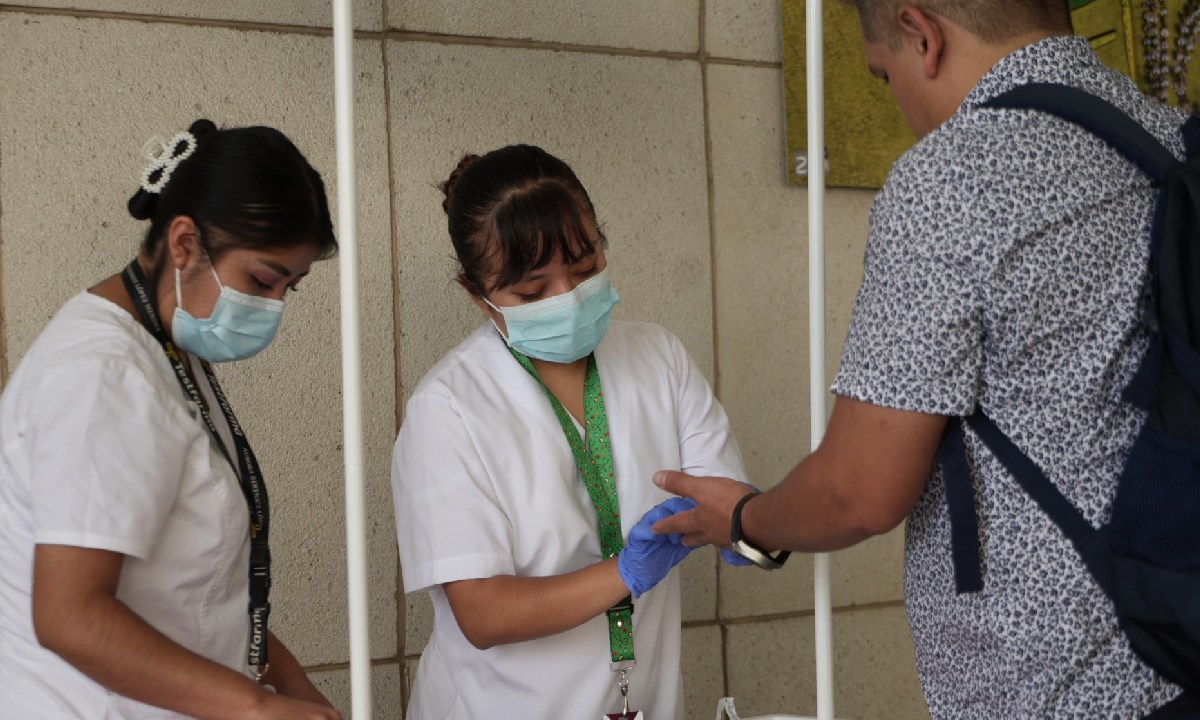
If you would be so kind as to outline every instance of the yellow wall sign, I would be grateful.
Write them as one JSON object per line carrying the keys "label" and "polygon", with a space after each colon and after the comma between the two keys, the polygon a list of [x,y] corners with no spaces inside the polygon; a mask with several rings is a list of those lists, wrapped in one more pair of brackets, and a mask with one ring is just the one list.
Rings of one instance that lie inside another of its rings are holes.
{"label": "yellow wall sign", "polygon": [[[841,0],[825,0],[823,9],[825,78],[827,182],[830,186],[880,188],[893,161],[916,141],[885,85],[869,73],[861,45],[857,14]],[[1200,36],[1200,4],[1192,0],[1069,0],[1075,32],[1088,38],[1106,64],[1135,78],[1143,90],[1167,102],[1193,110],[1200,99],[1200,73],[1190,74],[1195,47]],[[808,163],[807,130],[805,0],[781,0],[783,66],[787,120],[787,172],[790,182],[803,184]]]}

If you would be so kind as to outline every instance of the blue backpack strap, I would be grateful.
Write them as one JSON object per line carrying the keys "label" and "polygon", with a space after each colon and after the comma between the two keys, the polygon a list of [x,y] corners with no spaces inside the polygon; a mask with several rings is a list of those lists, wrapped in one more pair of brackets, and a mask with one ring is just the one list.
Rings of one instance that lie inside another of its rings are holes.
{"label": "blue backpack strap", "polygon": [[1166,343],[1160,333],[1152,330],[1149,340],[1149,346],[1135,374],[1125,388],[1122,394],[1123,400],[1143,410],[1148,410],[1159,390],[1166,351]]}
{"label": "blue backpack strap", "polygon": [[951,525],[952,552],[957,590],[961,593],[981,590],[983,586],[980,564],[980,544],[973,483],[962,439],[962,428],[969,426],[1007,470],[1015,480],[1078,549],[1091,567],[1098,532],[1034,462],[1029,459],[980,409],[965,419],[951,419],[944,437],[941,454],[942,468]]}
{"label": "blue backpack strap", "polygon": [[[1151,133],[1111,103],[1078,88],[1054,83],[1032,83],[1014,88],[983,103],[982,107],[1038,110],[1077,124],[1103,140],[1146,173],[1160,189],[1153,222],[1151,254],[1153,266],[1157,267],[1164,221],[1164,192],[1169,173],[1181,165],[1179,159]],[[1194,157],[1200,150],[1200,118],[1192,116],[1182,129],[1187,157]]]}
{"label": "blue backpack strap", "polygon": [[1164,328],[1162,332],[1167,352],[1175,369],[1194,390],[1200,393],[1200,357],[1188,342],[1173,330]]}
{"label": "blue backpack strap", "polygon": [[1077,124],[1104,140],[1134,163],[1157,183],[1165,182],[1168,171],[1180,162],[1155,136],[1110,103],[1085,91],[1070,86],[1050,83],[1033,83],[1019,86],[984,103],[984,107],[1040,110]]}
{"label": "blue backpack strap", "polygon": [[1153,235],[1157,328],[1161,333],[1171,365],[1186,381],[1192,392],[1200,393],[1200,295],[1194,282],[1200,273],[1200,256],[1196,243],[1200,233],[1200,154],[1193,155],[1200,143],[1200,120],[1192,116],[1184,126],[1183,134],[1189,157],[1187,163],[1180,163],[1172,170],[1167,183],[1161,190]]}
{"label": "blue backpack strap", "polygon": [[1079,546],[1090,540],[1096,531],[1080,512],[1058,489],[1039,467],[1022,452],[980,409],[967,419],[967,423],[1023,489],[1060,528],[1071,542]]}
{"label": "blue backpack strap", "polygon": [[[960,593],[981,589],[980,544],[973,483],[962,440],[963,428],[969,425],[1020,486],[1042,509],[1078,550],[1104,592],[1112,594],[1111,563],[1104,530],[1096,530],[1039,468],[979,409],[967,419],[951,421],[942,445],[942,466],[951,523],[956,584]],[[1165,218],[1165,198],[1170,174],[1180,172],[1181,162],[1155,136],[1110,103],[1084,91],[1065,85],[1043,83],[1019,86],[984,103],[982,107],[1036,110],[1052,114],[1086,129],[1110,145],[1146,173],[1160,189],[1154,217],[1151,248],[1152,266],[1158,268]],[[1158,391],[1164,359],[1167,355],[1187,378],[1200,383],[1200,359],[1183,359],[1190,347],[1179,338],[1166,336],[1158,324],[1157,294],[1152,283],[1147,303],[1147,325],[1150,331],[1151,345],[1134,379],[1126,388],[1126,398],[1145,409]],[[1192,118],[1184,127],[1183,132],[1188,158],[1200,153],[1200,119]]]}
{"label": "blue backpack strap", "polygon": [[1193,158],[1200,154],[1200,116],[1192,115],[1185,123],[1182,129],[1185,147],[1185,153],[1188,158]]}
{"label": "blue backpack strap", "polygon": [[943,481],[951,525],[951,549],[957,593],[977,592],[983,590],[980,535],[973,482],[963,440],[964,427],[960,418],[954,417],[949,420],[943,435],[940,453]]}

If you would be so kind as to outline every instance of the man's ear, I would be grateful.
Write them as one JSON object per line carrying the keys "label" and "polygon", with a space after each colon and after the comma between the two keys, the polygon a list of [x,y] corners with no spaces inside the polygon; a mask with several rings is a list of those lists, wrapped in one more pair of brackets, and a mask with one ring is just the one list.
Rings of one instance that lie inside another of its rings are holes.
{"label": "man's ear", "polygon": [[938,17],[919,8],[911,6],[903,6],[898,11],[897,17],[903,42],[911,47],[920,55],[925,76],[931,80],[937,78],[941,71],[941,65],[944,57],[946,37]]}
{"label": "man's ear", "polygon": [[183,270],[188,267],[189,263],[204,259],[204,249],[200,242],[199,231],[195,221],[190,217],[181,215],[174,218],[167,229],[167,249],[171,266],[176,269]]}

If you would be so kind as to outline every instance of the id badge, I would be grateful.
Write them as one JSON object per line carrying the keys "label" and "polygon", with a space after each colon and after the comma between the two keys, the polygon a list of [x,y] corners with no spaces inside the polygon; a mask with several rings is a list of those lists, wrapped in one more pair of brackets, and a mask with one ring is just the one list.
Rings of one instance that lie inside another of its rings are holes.
{"label": "id badge", "polygon": [[614,713],[604,715],[601,720],[645,720],[642,712],[632,710],[625,713]]}

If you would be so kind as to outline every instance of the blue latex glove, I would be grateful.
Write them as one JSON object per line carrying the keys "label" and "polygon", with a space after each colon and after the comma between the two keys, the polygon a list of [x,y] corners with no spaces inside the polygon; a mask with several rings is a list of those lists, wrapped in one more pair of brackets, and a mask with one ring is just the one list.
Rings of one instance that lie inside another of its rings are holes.
{"label": "blue latex glove", "polygon": [[733,551],[732,548],[727,547],[725,548],[720,548],[719,551],[721,557],[725,563],[731,566],[748,566],[752,564],[750,561]]}
{"label": "blue latex glove", "polygon": [[626,546],[618,555],[618,572],[634,597],[639,597],[659,583],[666,575],[694,549],[683,544],[681,535],[658,535],[652,531],[653,524],[665,517],[694,508],[695,503],[686,498],[674,497],[663,502],[648,511],[630,531]]}

